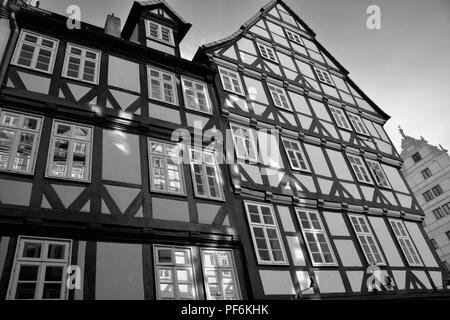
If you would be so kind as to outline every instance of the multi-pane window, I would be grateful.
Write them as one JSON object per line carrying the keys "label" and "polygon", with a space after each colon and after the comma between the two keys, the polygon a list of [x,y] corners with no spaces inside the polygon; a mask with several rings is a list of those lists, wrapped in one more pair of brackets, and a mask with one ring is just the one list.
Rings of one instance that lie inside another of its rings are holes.
{"label": "multi-pane window", "polygon": [[38,146],[41,128],[42,118],[19,113],[2,109],[0,112],[0,170],[9,171],[13,171],[23,173],[31,173],[33,172]]}
{"label": "multi-pane window", "polygon": [[338,127],[343,128],[348,130],[352,130],[351,129],[350,125],[347,119],[343,110],[330,106],[329,107],[331,112],[336,123]]}
{"label": "multi-pane window", "polygon": [[90,181],[90,165],[92,138],[92,134],[93,128],[72,123],[54,120],[52,131],[52,136],[47,166],[47,176],[52,177],[77,180],[86,181]]}
{"label": "multi-pane window", "polygon": [[377,185],[381,187],[385,187],[388,188],[390,187],[389,182],[385,173],[381,166],[378,162],[372,160],[366,159],[367,164],[374,178]]}
{"label": "multi-pane window", "polygon": [[12,64],[31,69],[41,71],[48,73],[52,73],[56,56],[59,41],[53,38],[22,30],[19,40],[18,40],[14,55],[12,59]]}
{"label": "multi-pane window", "polygon": [[318,212],[314,211],[300,209],[296,209],[297,216],[301,227],[302,233],[308,248],[309,254],[314,266],[327,265],[335,265],[336,262],[330,243]]}
{"label": "multi-pane window", "polygon": [[211,109],[209,97],[207,90],[207,87],[205,83],[185,78],[182,78],[182,84],[185,104],[186,108],[195,110],[207,113],[211,113]]}
{"label": "multi-pane window", "polygon": [[69,78],[79,80],[91,83],[98,84],[99,78],[99,74],[101,54],[100,52],[95,50],[89,49],[71,44],[68,44],[65,57],[62,76]]}
{"label": "multi-pane window", "polygon": [[161,41],[174,46],[174,42],[172,29],[169,28],[151,21],[146,20],[146,27],[147,37]]}
{"label": "multi-pane window", "polygon": [[176,86],[176,82],[175,75],[172,73],[164,71],[148,66],[147,70],[149,79],[149,97],[156,100],[176,105],[178,102],[177,97]]}
{"label": "multi-pane window", "polygon": [[357,115],[351,113],[347,113],[348,116],[356,132],[361,134],[368,135],[368,132],[361,118]]}
{"label": "multi-pane window", "polygon": [[354,172],[359,182],[369,183],[372,184],[372,181],[368,173],[361,157],[349,154],[347,154],[347,156]]}
{"label": "multi-pane window", "polygon": [[165,143],[148,139],[149,159],[149,166],[151,186],[151,191],[179,194],[184,194],[185,192],[183,175],[182,162],[179,145],[170,143]]}
{"label": "multi-pane window", "polygon": [[8,292],[8,299],[47,300],[59,300],[66,299],[67,295],[66,284],[66,271],[70,261],[71,242],[68,240],[44,239],[36,238],[20,237],[18,243],[10,285]]}
{"label": "multi-pane window", "polygon": [[197,298],[197,291],[192,260],[191,248],[160,246],[155,246],[154,249],[155,269],[157,293],[157,299],[180,300],[193,300]]}
{"label": "multi-pane window", "polygon": [[416,153],[412,155],[412,159],[413,159],[415,163],[419,162],[422,158],[420,154],[417,152]]}
{"label": "multi-pane window", "polygon": [[423,179],[427,179],[432,176],[431,170],[428,168],[425,169],[421,171],[422,175],[425,178]]}
{"label": "multi-pane window", "polygon": [[243,95],[244,93],[242,84],[240,78],[239,74],[236,72],[225,68],[219,67],[219,71],[221,79],[222,84],[224,89],[225,90],[238,94]]}
{"label": "multi-pane window", "polygon": [[286,264],[287,261],[278,226],[272,206],[264,204],[244,201],[245,207],[257,258],[259,264]]}
{"label": "multi-pane window", "polygon": [[194,148],[190,148],[189,153],[191,170],[195,194],[197,197],[218,200],[223,200],[224,198],[219,169],[214,152],[205,150],[204,151]]}
{"label": "multi-pane window", "polygon": [[232,254],[231,250],[225,250],[201,249],[201,255],[204,279],[205,279],[206,294],[208,300],[236,300],[241,298]]}
{"label": "multi-pane window", "polygon": [[443,191],[440,185],[437,185],[435,186],[431,189],[433,193],[436,197],[442,194],[443,192]]}
{"label": "multi-pane window", "polygon": [[320,81],[329,85],[335,86],[334,85],[334,84],[329,73],[326,71],[318,68],[314,68],[315,71],[317,76]]}
{"label": "multi-pane window", "polygon": [[290,165],[293,170],[310,171],[306,159],[299,142],[294,140],[288,139],[283,138],[282,141],[288,157]]}
{"label": "multi-pane window", "polygon": [[292,110],[291,106],[285,91],[284,89],[274,85],[268,83],[268,87],[272,98],[274,102],[275,106],[288,110]]}
{"label": "multi-pane window", "polygon": [[430,200],[434,199],[434,196],[431,190],[429,190],[424,193],[423,194],[424,197],[427,202],[432,201]]}
{"label": "multi-pane window", "polygon": [[297,43],[303,45],[303,41],[301,39],[300,35],[289,30],[286,30],[287,37],[292,41]]}
{"label": "multi-pane window", "polygon": [[274,62],[278,62],[276,55],[273,49],[270,47],[266,45],[259,43],[257,43],[259,51],[260,51],[262,57],[272,61]]}
{"label": "multi-pane window", "polygon": [[254,131],[251,129],[234,124],[230,124],[231,132],[232,134],[237,158],[245,160],[249,160],[254,162],[258,161],[256,141]]}
{"label": "multi-pane window", "polygon": [[450,215],[450,202],[448,203],[447,203],[442,207],[447,215]]}
{"label": "multi-pane window", "polygon": [[421,266],[422,264],[419,257],[418,253],[408,233],[407,232],[403,221],[393,219],[389,219],[390,223],[393,230],[405,256],[409,265],[412,266]]}
{"label": "multi-pane window", "polygon": [[384,265],[385,262],[380,249],[372,232],[367,221],[366,217],[359,215],[349,215],[350,220],[368,263],[373,264]]}
{"label": "multi-pane window", "polygon": [[440,219],[444,217],[446,215],[443,208],[438,208],[434,210],[433,209],[434,216],[435,214],[436,219]]}

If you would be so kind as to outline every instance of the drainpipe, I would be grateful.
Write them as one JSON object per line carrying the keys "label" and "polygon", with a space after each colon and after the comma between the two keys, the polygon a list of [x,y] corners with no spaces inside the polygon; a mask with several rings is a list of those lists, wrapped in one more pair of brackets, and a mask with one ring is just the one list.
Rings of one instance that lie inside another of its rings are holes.
{"label": "drainpipe", "polygon": [[19,30],[16,19],[15,14],[15,10],[16,12],[19,8],[17,7],[13,7],[11,8],[10,17],[10,27],[12,31],[12,35],[6,49],[6,51],[4,55],[3,64],[1,67],[0,72],[0,83],[3,88],[4,77],[5,78],[7,70],[13,54],[14,53],[15,45],[18,39],[19,35]]}

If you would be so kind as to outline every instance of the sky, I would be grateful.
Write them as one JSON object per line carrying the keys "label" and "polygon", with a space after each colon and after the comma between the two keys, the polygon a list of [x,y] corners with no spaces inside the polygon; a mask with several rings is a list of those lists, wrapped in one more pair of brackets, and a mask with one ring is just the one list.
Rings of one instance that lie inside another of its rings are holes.
{"label": "sky", "polygon": [[[440,144],[445,148],[450,149],[450,130],[448,126],[450,118],[450,0],[285,0],[286,4],[304,20],[317,33],[317,40],[350,72],[349,76],[375,103],[391,117],[384,127],[399,152],[401,137],[398,131],[399,124],[404,130],[405,134],[418,138],[422,136],[432,144],[436,145]],[[193,25],[181,45],[182,56],[190,60],[200,45],[226,37],[238,30],[241,25],[259,11],[270,0],[167,0],[171,7],[187,21]],[[123,25],[134,1],[128,0],[40,0],[40,7],[64,15],[69,5],[78,5],[81,9],[81,20],[99,26],[103,27],[107,14],[112,13],[121,18]],[[365,23],[370,16],[366,12],[369,5],[378,5],[381,13],[381,29],[370,30]]]}

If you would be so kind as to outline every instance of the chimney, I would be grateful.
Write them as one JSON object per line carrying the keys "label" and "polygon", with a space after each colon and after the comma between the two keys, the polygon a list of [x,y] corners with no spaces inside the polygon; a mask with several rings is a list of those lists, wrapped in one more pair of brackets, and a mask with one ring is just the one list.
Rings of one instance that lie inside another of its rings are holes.
{"label": "chimney", "polygon": [[115,17],[114,14],[108,14],[106,19],[105,26],[105,33],[116,37],[121,37],[121,22],[119,17]]}

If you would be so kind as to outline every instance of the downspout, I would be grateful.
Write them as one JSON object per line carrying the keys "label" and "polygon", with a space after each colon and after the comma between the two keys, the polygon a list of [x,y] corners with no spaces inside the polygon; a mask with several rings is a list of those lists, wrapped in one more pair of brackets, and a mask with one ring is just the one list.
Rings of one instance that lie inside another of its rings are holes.
{"label": "downspout", "polygon": [[6,75],[7,70],[13,54],[14,53],[15,45],[18,39],[19,35],[19,30],[16,19],[14,8],[10,8],[12,9],[10,13],[10,27],[12,31],[12,35],[6,49],[7,50],[4,55],[3,63],[0,70],[0,82],[2,88],[3,86],[3,82]]}

